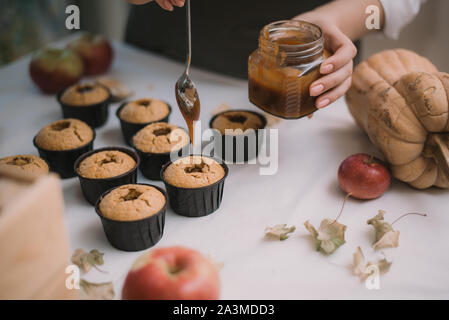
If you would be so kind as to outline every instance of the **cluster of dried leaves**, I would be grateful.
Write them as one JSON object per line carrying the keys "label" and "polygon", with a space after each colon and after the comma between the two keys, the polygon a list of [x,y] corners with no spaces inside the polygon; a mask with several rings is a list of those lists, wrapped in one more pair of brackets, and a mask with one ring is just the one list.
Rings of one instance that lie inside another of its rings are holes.
{"label": "cluster of dried leaves", "polygon": [[[317,230],[308,220],[304,224],[305,228],[309,231],[315,242],[317,251],[319,251],[326,255],[332,254],[341,246],[345,243],[345,234],[347,226],[336,221],[342,213],[347,196],[339,214],[336,219],[324,219]],[[412,214],[426,216],[426,214],[410,213],[403,215],[390,224],[384,220],[385,211],[379,210],[378,214],[374,217],[366,222],[374,228],[375,238],[372,247],[375,251],[386,248],[397,248],[399,245],[399,231],[393,229],[392,225],[397,221],[407,215]],[[360,247],[359,246],[353,256],[353,273],[358,276],[363,281],[374,272],[372,269],[375,265],[381,275],[389,271],[392,262],[387,261],[386,257],[374,262],[367,262]],[[287,227],[287,224],[280,224],[270,227],[266,227],[265,231],[265,235],[270,238],[281,240],[287,240],[289,234],[295,231],[295,226]]]}
{"label": "cluster of dried leaves", "polygon": [[[96,249],[91,250],[90,252],[86,252],[82,249],[76,249],[71,258],[72,263],[76,265],[80,270],[82,274],[86,274],[93,268],[94,268],[101,272],[105,272],[97,267],[104,264],[103,253]],[[114,288],[112,282],[100,283],[93,283],[89,282],[84,279],[80,279],[80,286],[83,299],[92,300],[112,300],[115,295]]]}

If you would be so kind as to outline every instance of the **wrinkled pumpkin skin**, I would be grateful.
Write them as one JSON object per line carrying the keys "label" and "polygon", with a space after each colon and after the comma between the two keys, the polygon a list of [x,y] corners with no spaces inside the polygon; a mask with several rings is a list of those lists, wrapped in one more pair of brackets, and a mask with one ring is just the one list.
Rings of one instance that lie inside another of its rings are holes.
{"label": "wrinkled pumpkin skin", "polygon": [[449,139],[449,74],[438,72],[437,68],[425,58],[407,50],[397,49],[378,53],[361,63],[354,71],[352,85],[346,96],[347,103],[350,111],[358,125],[366,132],[370,139],[380,150],[390,164],[394,176],[416,188],[423,189],[433,186],[444,188],[449,188],[449,155],[448,151]]}

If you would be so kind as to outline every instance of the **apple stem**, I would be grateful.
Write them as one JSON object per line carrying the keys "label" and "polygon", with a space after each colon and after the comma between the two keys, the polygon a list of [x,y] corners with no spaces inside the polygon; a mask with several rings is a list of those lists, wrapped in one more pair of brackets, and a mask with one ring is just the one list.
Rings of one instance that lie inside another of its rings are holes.
{"label": "apple stem", "polygon": [[396,222],[409,215],[418,215],[424,217],[425,217],[428,215],[424,213],[407,213],[405,214],[404,214],[395,220],[394,221],[394,222],[390,224],[391,226],[396,223]]}
{"label": "apple stem", "polygon": [[339,213],[335,219],[331,224],[331,225],[337,221],[340,217],[342,213],[346,202],[349,197],[352,196],[352,193],[347,193],[345,197],[341,208]]}

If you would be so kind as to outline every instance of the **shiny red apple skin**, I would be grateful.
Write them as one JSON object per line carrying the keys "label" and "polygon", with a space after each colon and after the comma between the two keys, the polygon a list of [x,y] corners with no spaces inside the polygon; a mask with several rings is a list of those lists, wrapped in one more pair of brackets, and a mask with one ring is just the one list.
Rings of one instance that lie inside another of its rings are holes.
{"label": "shiny red apple skin", "polygon": [[122,291],[122,300],[215,300],[219,298],[220,287],[220,283],[218,271],[214,264],[197,251],[183,247],[171,247],[155,249],[145,254],[139,258],[129,272],[125,281]]}
{"label": "shiny red apple skin", "polygon": [[29,67],[30,76],[35,84],[46,94],[55,94],[76,83],[80,80],[84,72],[84,67],[83,62],[79,56],[74,52],[67,49],[45,48],[36,52],[32,58]]}
{"label": "shiny red apple skin", "polygon": [[109,70],[113,62],[114,52],[109,40],[105,37],[100,35],[84,34],[68,44],[68,47],[78,53],[83,60],[85,69],[85,75],[89,76],[98,75],[105,73]]}
{"label": "shiny red apple skin", "polygon": [[343,161],[340,166],[338,172],[338,180],[341,188],[347,193],[351,193],[351,196],[355,198],[365,200],[378,198],[388,189],[391,183],[391,175],[389,171],[381,161],[369,155],[358,153],[350,156]]}

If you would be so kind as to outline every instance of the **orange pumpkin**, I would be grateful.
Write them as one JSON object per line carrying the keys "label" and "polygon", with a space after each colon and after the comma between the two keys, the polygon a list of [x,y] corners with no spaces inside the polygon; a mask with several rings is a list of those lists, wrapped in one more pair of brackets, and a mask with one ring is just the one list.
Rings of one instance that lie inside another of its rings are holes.
{"label": "orange pumpkin", "polygon": [[390,164],[394,176],[398,179],[408,183],[412,186],[421,189],[437,186],[443,188],[449,188],[449,74],[440,72],[431,62],[411,51],[399,49],[380,52],[358,65],[354,71],[352,85],[346,96],[347,103],[350,111],[357,123],[368,135],[370,139],[380,150]]}

